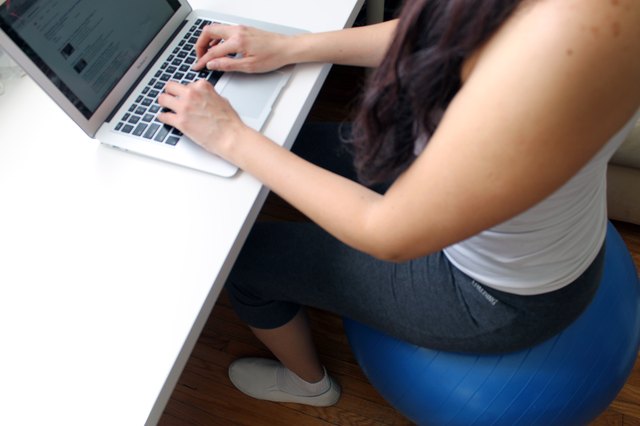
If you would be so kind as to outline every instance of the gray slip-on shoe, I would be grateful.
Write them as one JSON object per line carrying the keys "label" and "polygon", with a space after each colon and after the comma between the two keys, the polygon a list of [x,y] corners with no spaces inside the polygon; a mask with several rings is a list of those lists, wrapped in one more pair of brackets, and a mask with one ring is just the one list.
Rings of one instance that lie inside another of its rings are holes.
{"label": "gray slip-on shoe", "polygon": [[334,405],[339,399],[341,392],[339,385],[329,376],[330,385],[329,389],[321,394],[314,396],[302,396],[288,393],[281,390],[278,386],[277,370],[283,366],[278,361],[262,358],[240,358],[232,363],[229,367],[228,372],[231,381],[237,389],[247,395],[257,399],[279,402],[299,403],[313,406],[324,407]]}

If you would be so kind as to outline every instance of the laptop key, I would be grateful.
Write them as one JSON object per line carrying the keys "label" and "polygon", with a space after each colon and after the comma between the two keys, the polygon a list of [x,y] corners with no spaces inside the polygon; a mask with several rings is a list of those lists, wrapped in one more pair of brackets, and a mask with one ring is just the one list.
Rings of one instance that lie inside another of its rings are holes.
{"label": "laptop key", "polygon": [[164,142],[167,144],[173,146],[175,146],[178,142],[180,138],[181,137],[175,136],[171,136]]}
{"label": "laptop key", "polygon": [[142,136],[142,135],[147,127],[147,124],[145,123],[139,123],[138,125],[133,132],[134,135],[137,136]]}
{"label": "laptop key", "polygon": [[154,139],[154,140],[162,143],[169,133],[171,129],[171,127],[166,125],[162,125],[160,129],[157,133]]}
{"label": "laptop key", "polygon": [[132,126],[133,125],[127,124],[123,127],[122,132],[129,134],[135,128]]}
{"label": "laptop key", "polygon": [[150,125],[147,130],[144,134],[143,137],[147,139],[149,139],[153,138],[153,137],[156,132],[161,126],[162,125],[154,123]]}
{"label": "laptop key", "polygon": [[209,77],[206,79],[213,85],[215,85],[221,77],[223,74],[223,72],[221,71],[213,71]]}

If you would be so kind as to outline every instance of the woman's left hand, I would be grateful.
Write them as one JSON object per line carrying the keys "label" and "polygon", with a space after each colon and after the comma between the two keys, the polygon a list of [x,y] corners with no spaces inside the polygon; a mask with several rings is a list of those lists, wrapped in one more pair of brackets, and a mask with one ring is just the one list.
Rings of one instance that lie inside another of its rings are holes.
{"label": "woman's left hand", "polygon": [[158,97],[158,103],[171,111],[159,113],[158,118],[162,122],[178,129],[203,148],[212,153],[229,160],[228,153],[233,143],[242,132],[249,130],[244,124],[226,99],[217,94],[212,85],[204,79],[188,85],[184,85],[176,82],[168,82],[165,87],[165,92]]}

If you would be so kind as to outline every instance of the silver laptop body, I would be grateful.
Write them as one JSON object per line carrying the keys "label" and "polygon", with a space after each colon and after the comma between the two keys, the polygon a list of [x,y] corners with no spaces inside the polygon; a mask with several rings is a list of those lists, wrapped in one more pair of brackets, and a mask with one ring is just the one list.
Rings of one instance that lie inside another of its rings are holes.
{"label": "silver laptop body", "polygon": [[167,80],[176,80],[185,83],[206,77],[221,95],[227,98],[248,126],[260,131],[266,121],[279,94],[292,73],[291,67],[265,74],[251,75],[236,73],[198,73],[187,69],[189,64],[178,65],[178,59],[195,60],[192,46],[201,28],[209,22],[250,25],[270,31],[288,34],[301,33],[298,29],[207,11],[193,11],[186,0],[11,0],[0,0],[0,45],[90,137],[110,146],[225,177],[235,175],[236,167],[205,151],[176,130],[163,125],[155,118],[158,108],[155,98]]}

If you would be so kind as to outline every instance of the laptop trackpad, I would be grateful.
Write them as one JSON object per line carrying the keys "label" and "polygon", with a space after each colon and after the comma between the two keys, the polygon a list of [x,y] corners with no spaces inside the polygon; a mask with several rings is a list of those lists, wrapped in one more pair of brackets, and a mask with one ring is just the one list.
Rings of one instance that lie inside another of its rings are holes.
{"label": "laptop trackpad", "polygon": [[259,119],[269,112],[279,93],[286,81],[286,77],[283,74],[276,72],[265,74],[247,74],[237,73],[232,75],[229,83],[225,85],[220,94],[228,100],[241,117],[245,117],[255,119]]}

